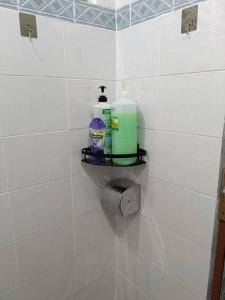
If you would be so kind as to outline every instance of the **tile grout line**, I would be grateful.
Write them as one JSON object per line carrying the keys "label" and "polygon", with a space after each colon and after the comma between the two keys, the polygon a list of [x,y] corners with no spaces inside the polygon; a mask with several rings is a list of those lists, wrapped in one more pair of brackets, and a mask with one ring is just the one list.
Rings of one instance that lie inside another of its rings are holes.
{"label": "tile grout line", "polygon": [[[70,123],[69,104],[68,84],[67,78],[66,80],[65,78],[66,86],[66,96],[67,116],[67,125],[69,133],[68,132],[69,146],[69,151],[70,171],[70,179],[71,197],[71,201],[73,213],[73,249],[74,257],[76,254],[76,245],[75,220],[75,214],[74,195],[73,179],[72,160],[72,151],[71,136],[69,128],[70,128]],[[67,67],[66,50],[65,33],[65,26],[63,26],[63,47],[65,74],[69,73],[68,72]],[[75,262],[74,265],[74,272],[76,272],[75,267]],[[74,2],[74,7],[75,5],[75,0]]]}

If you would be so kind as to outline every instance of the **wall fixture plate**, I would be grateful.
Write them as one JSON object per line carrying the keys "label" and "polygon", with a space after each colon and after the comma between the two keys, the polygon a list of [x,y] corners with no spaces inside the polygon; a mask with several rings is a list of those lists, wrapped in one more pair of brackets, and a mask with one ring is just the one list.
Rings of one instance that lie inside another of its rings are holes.
{"label": "wall fixture plate", "polygon": [[182,35],[184,33],[188,34],[193,31],[195,31],[197,30],[198,16],[198,5],[195,5],[195,6],[187,8],[182,10],[182,20],[181,31]]}
{"label": "wall fixture plate", "polygon": [[21,13],[20,11],[19,16],[20,22],[20,26],[21,36],[31,38],[29,39],[37,38],[37,32],[36,17],[37,16],[28,14],[24,13]]}

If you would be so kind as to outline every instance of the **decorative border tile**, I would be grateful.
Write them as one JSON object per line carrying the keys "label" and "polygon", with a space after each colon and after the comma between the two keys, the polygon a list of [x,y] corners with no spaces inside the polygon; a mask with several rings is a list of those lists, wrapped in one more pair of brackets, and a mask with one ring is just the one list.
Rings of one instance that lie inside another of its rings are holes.
{"label": "decorative border tile", "polygon": [[173,0],[140,0],[136,2],[134,2],[131,6],[131,25],[135,24],[146,21],[146,20],[157,17],[162,14],[164,13],[171,12],[173,9]]}
{"label": "decorative border tile", "polygon": [[183,8],[190,5],[193,5],[200,2],[205,1],[203,0],[174,0],[174,8],[175,10]]}
{"label": "decorative border tile", "polygon": [[126,28],[130,26],[131,10],[131,6],[129,5],[127,5],[117,10],[116,15],[116,29],[118,30],[122,30],[120,29]]}
{"label": "decorative border tile", "polygon": [[89,25],[93,25],[99,27],[107,28],[110,29],[115,30],[116,26],[115,17],[115,10],[105,8],[100,6],[89,4],[83,1],[77,0],[75,2],[75,21],[80,23],[84,23]]}
{"label": "decorative border tile", "polygon": [[0,7],[2,7],[14,9],[18,10],[18,4],[17,0],[0,0]]}
{"label": "decorative border tile", "polygon": [[34,13],[47,16],[54,17],[74,22],[74,1],[72,0],[18,0],[20,1],[19,5],[19,9],[23,11],[33,12]]}
{"label": "decorative border tile", "polygon": [[195,4],[207,0],[139,0],[128,5],[124,6],[117,10],[110,9],[105,7],[88,3],[87,0],[0,0],[0,7],[4,7],[28,12],[35,14],[47,16],[65,20],[70,22],[86,24],[112,30],[120,30],[159,16],[163,14]]}

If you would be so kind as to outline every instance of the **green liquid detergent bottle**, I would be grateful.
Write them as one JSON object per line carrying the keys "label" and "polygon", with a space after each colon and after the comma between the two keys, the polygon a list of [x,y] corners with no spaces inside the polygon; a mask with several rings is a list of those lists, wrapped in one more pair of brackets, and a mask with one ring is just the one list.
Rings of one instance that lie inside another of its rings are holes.
{"label": "green liquid detergent bottle", "polygon": [[[137,104],[132,100],[128,98],[128,95],[125,84],[124,82],[120,100],[115,101],[112,105],[112,117],[111,115],[112,123],[112,154],[130,154],[137,153]],[[132,157],[130,158],[114,158],[113,163],[123,166],[128,165],[134,164],[138,158]]]}

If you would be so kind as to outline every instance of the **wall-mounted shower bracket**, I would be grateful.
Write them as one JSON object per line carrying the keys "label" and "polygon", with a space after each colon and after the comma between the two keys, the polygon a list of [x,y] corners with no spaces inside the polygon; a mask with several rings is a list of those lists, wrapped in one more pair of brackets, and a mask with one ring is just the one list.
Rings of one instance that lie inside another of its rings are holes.
{"label": "wall-mounted shower bracket", "polygon": [[182,16],[181,33],[184,34],[184,33],[188,34],[193,31],[195,31],[197,30],[198,16],[198,5],[195,5],[195,6],[187,8],[182,10]]}
{"label": "wall-mounted shower bracket", "polygon": [[30,38],[30,40],[34,38],[37,38],[37,32],[36,17],[37,16],[23,13],[19,13],[20,25],[21,36]]}

